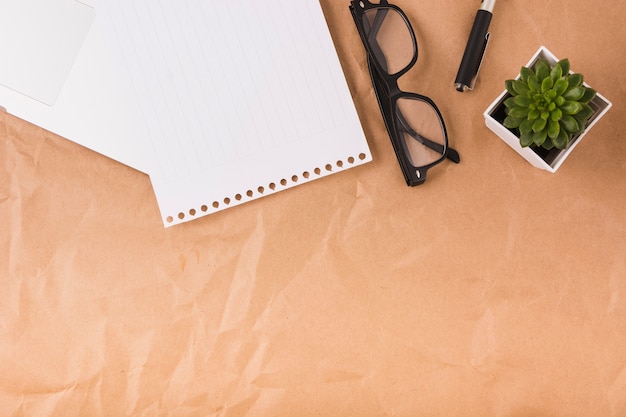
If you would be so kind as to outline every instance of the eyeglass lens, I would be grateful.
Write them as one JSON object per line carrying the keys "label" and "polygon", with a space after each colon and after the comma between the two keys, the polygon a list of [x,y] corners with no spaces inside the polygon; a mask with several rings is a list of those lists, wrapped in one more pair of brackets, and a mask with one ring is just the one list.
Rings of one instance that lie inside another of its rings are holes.
{"label": "eyeglass lens", "polygon": [[428,103],[418,98],[406,97],[402,97],[397,100],[396,105],[396,126],[399,135],[404,141],[405,146],[410,159],[413,166],[418,167],[425,166],[440,160],[444,152],[444,132],[441,120],[433,107]]}
{"label": "eyeglass lens", "polygon": [[363,24],[364,30],[372,51],[381,68],[385,69],[387,74],[391,75],[395,74],[404,69],[410,64],[416,52],[410,29],[402,15],[394,9],[387,7],[380,7],[367,10],[363,15]]}

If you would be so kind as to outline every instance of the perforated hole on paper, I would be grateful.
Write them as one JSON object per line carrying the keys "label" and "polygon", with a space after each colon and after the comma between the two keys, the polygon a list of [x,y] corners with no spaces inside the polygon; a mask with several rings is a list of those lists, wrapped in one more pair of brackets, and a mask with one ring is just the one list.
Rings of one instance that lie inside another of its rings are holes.
{"label": "perforated hole on paper", "polygon": [[[328,163],[322,167],[316,167],[310,171],[306,170],[299,174],[295,174],[290,177],[282,178],[279,183],[271,182],[266,186],[259,186],[254,189],[247,189],[244,194],[239,193],[235,194],[233,198],[238,202],[245,201],[244,196],[251,199],[255,197],[255,193],[262,196],[267,190],[276,191],[278,186],[287,187],[291,184],[297,184],[302,178],[306,180],[310,179],[312,174],[319,176],[323,176],[334,171],[335,167],[343,169],[346,163],[353,164],[357,162],[357,158],[364,161],[367,157],[366,153],[361,153],[356,157],[350,156],[343,160],[337,160],[334,164]],[[222,208],[222,202],[216,200],[212,202],[209,207],[205,204],[200,206],[199,210],[203,213],[208,213],[212,208],[216,211]],[[197,208],[190,208],[187,214],[183,212],[179,212],[176,216],[179,220],[183,220],[187,217],[195,217],[198,213]],[[224,197],[223,202],[224,206],[230,206],[232,201],[230,197]],[[174,223],[176,219],[170,215],[165,218],[167,223]]]}

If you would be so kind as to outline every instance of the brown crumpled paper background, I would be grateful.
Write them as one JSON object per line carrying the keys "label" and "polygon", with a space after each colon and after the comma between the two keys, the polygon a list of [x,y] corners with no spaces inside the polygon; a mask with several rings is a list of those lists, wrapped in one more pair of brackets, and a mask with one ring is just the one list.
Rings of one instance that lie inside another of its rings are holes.
{"label": "brown crumpled paper background", "polygon": [[[624,3],[499,1],[494,15],[491,40],[475,91],[459,94],[452,85],[478,2],[397,1],[413,22],[421,51],[417,65],[402,81],[403,88],[430,96],[441,107],[453,146],[461,153],[462,164],[447,162],[430,171],[427,183],[415,189],[405,187],[371,88],[361,44],[348,11],[348,1],[324,0],[323,5],[375,159],[372,163],[170,229],[163,228],[147,176],[0,111],[0,416],[626,416],[626,110]],[[531,167],[486,128],[481,114],[542,43],[585,75],[585,79],[615,105],[592,130],[555,175]]]}

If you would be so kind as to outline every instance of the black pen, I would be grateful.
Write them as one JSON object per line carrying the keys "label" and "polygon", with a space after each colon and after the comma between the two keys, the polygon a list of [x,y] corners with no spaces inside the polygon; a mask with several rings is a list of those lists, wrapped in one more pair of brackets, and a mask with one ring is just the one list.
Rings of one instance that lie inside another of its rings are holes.
{"label": "black pen", "polygon": [[490,35],[488,30],[496,0],[482,0],[481,5],[476,15],[469,37],[461,62],[455,81],[455,86],[458,91],[462,92],[473,89],[474,85],[485,51]]}

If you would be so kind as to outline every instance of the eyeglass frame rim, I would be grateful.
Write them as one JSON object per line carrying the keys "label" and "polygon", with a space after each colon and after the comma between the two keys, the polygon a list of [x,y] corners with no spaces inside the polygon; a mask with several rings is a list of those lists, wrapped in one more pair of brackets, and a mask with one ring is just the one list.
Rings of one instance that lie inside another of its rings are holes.
{"label": "eyeglass frame rim", "polygon": [[[401,8],[384,0],[379,3],[372,3],[367,0],[351,0],[349,7],[367,54],[367,61],[373,88],[376,94],[381,113],[406,182],[410,186],[420,185],[426,181],[427,171],[445,160],[449,149],[447,128],[440,110],[431,98],[418,93],[400,90],[397,80],[414,66],[418,58],[418,49],[416,35],[408,18]],[[444,141],[442,154],[440,158],[426,165],[417,167],[413,164],[402,133],[398,130],[396,108],[398,99],[407,97],[423,101],[434,109],[442,128]],[[399,14],[407,26],[412,39],[414,54],[410,62],[402,69],[391,75],[383,69],[371,49],[370,43],[367,39],[361,19],[365,12],[376,8],[385,8],[392,9]],[[374,81],[374,76],[378,77],[388,88],[389,93],[387,99],[392,113],[392,120],[388,121],[383,108],[383,101]],[[401,146],[402,154],[397,147]],[[392,123],[391,129],[388,124]],[[393,84],[388,83],[393,80]]]}
{"label": "eyeglass frame rim", "polygon": [[[416,63],[419,55],[419,52],[416,35],[408,18],[402,9],[398,5],[390,4],[387,0],[383,0],[379,3],[372,3],[367,0],[351,0],[351,10],[361,10],[360,14],[365,14],[366,11],[379,8],[387,8],[395,10],[402,18],[410,30],[409,33],[410,33],[414,52],[412,59],[404,68],[392,74],[390,74],[381,67],[377,60],[374,60],[376,66],[386,75],[393,78],[397,81],[400,77],[410,70]],[[365,35],[364,31],[360,32],[361,39],[369,54],[374,55],[372,51],[367,48],[371,46],[369,42],[364,39]],[[363,4],[363,7],[358,8],[354,6],[359,4]],[[362,22],[358,22],[362,29]]]}
{"label": "eyeglass frame rim", "polygon": [[[406,181],[408,186],[414,186],[422,184],[426,179],[428,170],[442,162],[447,158],[446,154],[449,148],[447,144],[448,139],[446,126],[440,111],[434,102],[428,97],[417,93],[401,91],[392,98],[387,98],[388,104],[395,117],[391,116],[392,122],[388,121],[383,109],[383,105],[379,89],[374,86],[374,89],[382,116],[391,140],[394,149]],[[409,151],[404,137],[397,124],[397,104],[400,99],[416,99],[426,103],[434,110],[443,132],[444,140],[442,156],[429,164],[419,166],[415,166],[411,160]],[[380,77],[380,74],[374,74],[371,72],[377,70],[368,62],[370,69],[370,77]],[[417,177],[411,175],[414,171]],[[371,61],[370,56],[367,61]],[[393,126],[388,126],[390,122]],[[391,133],[392,130],[395,134]]]}

